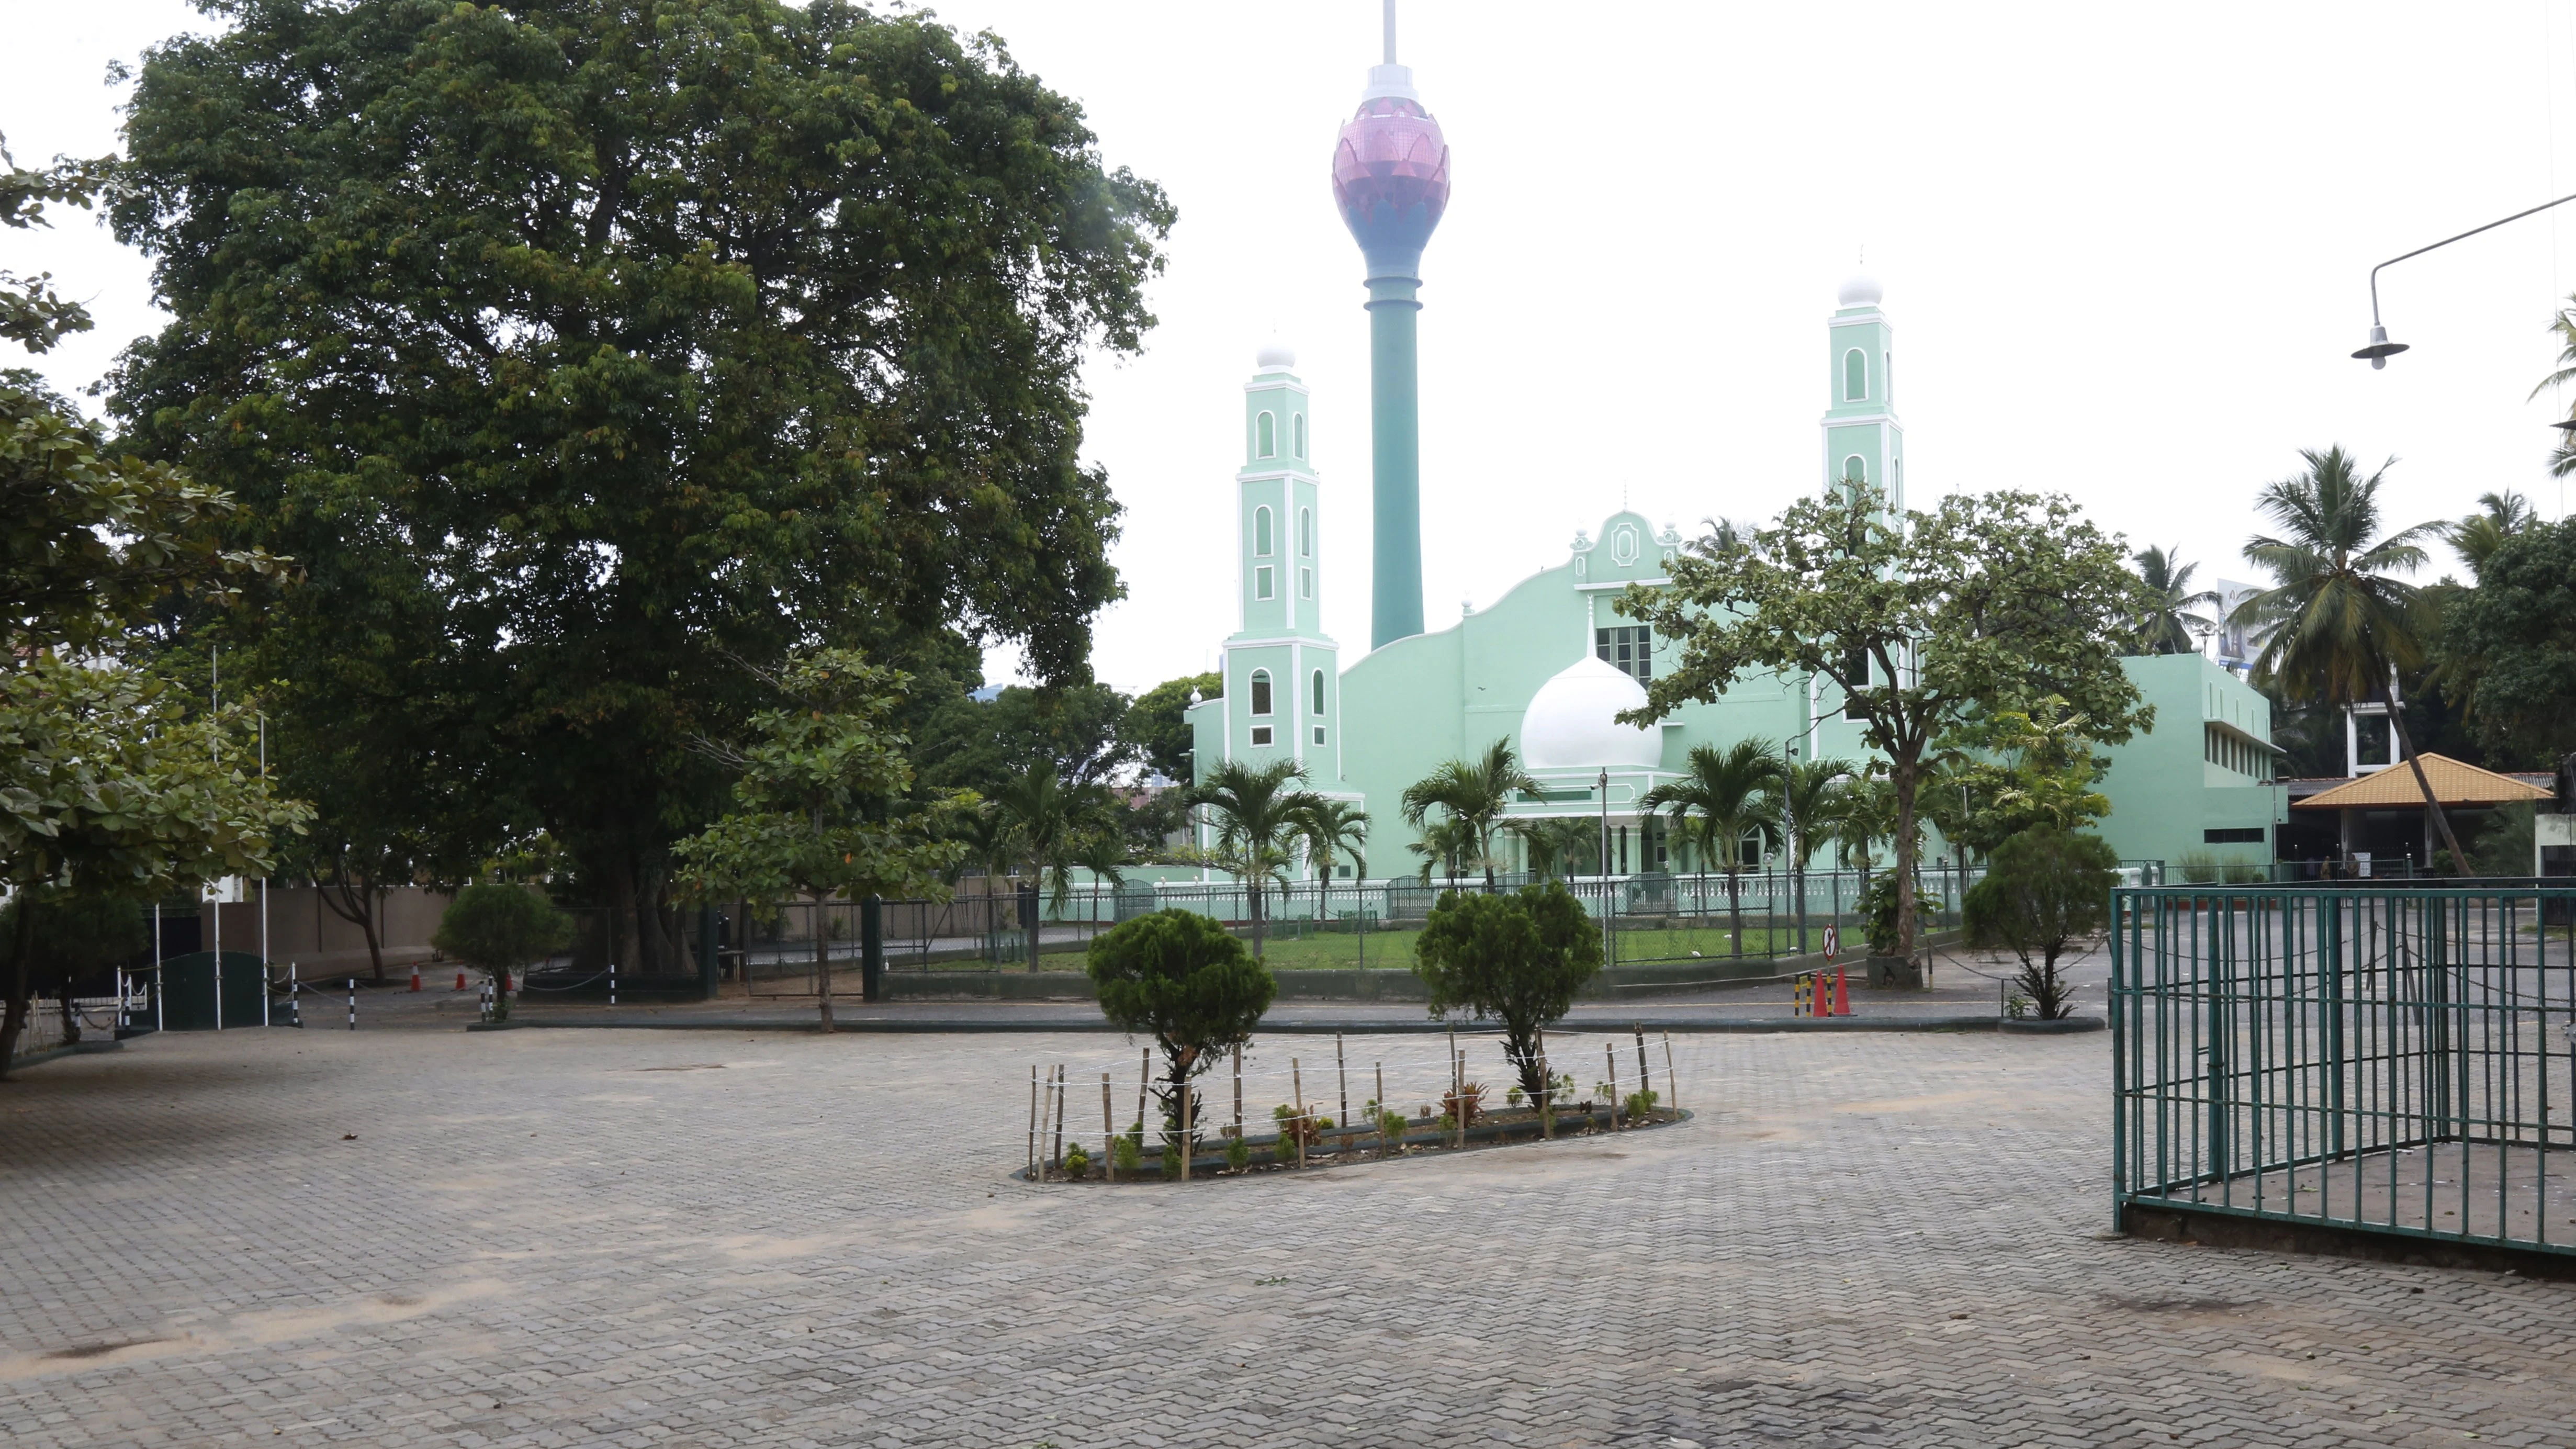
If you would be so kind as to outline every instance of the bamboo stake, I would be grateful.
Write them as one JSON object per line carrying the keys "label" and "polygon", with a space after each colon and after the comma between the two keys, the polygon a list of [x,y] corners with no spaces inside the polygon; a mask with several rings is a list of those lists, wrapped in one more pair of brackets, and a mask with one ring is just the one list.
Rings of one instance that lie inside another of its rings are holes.
{"label": "bamboo stake", "polygon": [[1242,1049],[1239,1043],[1232,1048],[1233,1094],[1234,1099],[1233,1122],[1234,1137],[1239,1141],[1243,1137]]}
{"label": "bamboo stake", "polygon": [[1669,1033],[1664,1033],[1662,1042],[1667,1061],[1667,1076],[1670,1101],[1673,1111],[1679,1113],[1677,1078],[1674,1073],[1673,1062]]}
{"label": "bamboo stake", "polygon": [[1465,1075],[1463,1054],[1452,1049],[1452,1093],[1453,1147],[1463,1148],[1467,1122],[1467,1105],[1464,1092]]}
{"label": "bamboo stake", "polygon": [[1058,1063],[1054,1079],[1055,1117],[1052,1139],[1052,1159],[1060,1173],[1062,1165],[1066,1087],[1066,1067]]}
{"label": "bamboo stake", "polygon": [[[1336,1052],[1340,1113],[1338,1121],[1346,1133],[1352,1125],[1348,1103],[1347,1071],[1344,1050],[1343,1033],[1336,1032]],[[1344,1139],[1345,1143],[1349,1141],[1347,1134]],[[1340,1154],[1337,1149],[1337,1159]]]}
{"label": "bamboo stake", "polygon": [[1101,1094],[1104,1135],[1103,1157],[1105,1181],[1115,1183],[1115,1140],[1113,1101],[1110,1072],[1104,1070],[1101,1074]]}
{"label": "bamboo stake", "polygon": [[1545,1046],[1544,1031],[1541,1027],[1537,1033],[1537,1046],[1544,1085],[1540,1095],[1540,1115],[1543,1140],[1553,1140],[1553,1079],[1552,1067]]}
{"label": "bamboo stake", "polygon": [[1028,1173],[1032,1181],[1037,1177],[1039,1089],[1039,1067],[1032,1063],[1028,1157]]}
{"label": "bamboo stake", "polygon": [[1642,1023],[1632,1024],[1639,1066],[1638,1073],[1641,1091],[1651,1090],[1651,1075],[1648,1063],[1646,1045],[1642,1030]]}
{"label": "bamboo stake", "polygon": [[1301,1169],[1306,1165],[1305,1122],[1305,1108],[1302,1095],[1302,1075],[1300,1061],[1292,1056],[1292,1089],[1295,1114],[1287,1124],[1295,1134],[1298,1164]]}
{"label": "bamboo stake", "polygon": [[[1151,1071],[1151,1048],[1145,1048],[1140,1053],[1140,1077],[1137,1101],[1136,1122],[1141,1133]],[[1157,1136],[1160,1136],[1158,1124]]]}
{"label": "bamboo stake", "polygon": [[1604,1042],[1605,1060],[1608,1077],[1607,1085],[1609,1102],[1610,1131],[1617,1132],[1620,1125],[1618,1086],[1616,1075],[1616,1057],[1615,1048],[1610,1042]]}

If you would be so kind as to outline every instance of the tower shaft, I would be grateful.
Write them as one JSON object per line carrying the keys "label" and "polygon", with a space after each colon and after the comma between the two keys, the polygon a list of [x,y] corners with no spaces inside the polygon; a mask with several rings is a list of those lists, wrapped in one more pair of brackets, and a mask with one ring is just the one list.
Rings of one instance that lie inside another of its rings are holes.
{"label": "tower shaft", "polygon": [[1423,632],[1417,341],[1418,278],[1401,276],[1370,277],[1372,442],[1373,534],[1371,648]]}

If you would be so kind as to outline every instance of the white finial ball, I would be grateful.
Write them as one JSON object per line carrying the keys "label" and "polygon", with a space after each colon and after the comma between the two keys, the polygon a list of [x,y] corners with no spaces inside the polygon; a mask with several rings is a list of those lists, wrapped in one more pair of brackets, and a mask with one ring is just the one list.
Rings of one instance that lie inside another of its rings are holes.
{"label": "white finial ball", "polygon": [[1296,357],[1294,351],[1282,341],[1275,338],[1262,346],[1257,355],[1257,365],[1262,369],[1279,368],[1290,368],[1295,365]]}
{"label": "white finial ball", "polygon": [[1883,287],[1877,278],[1865,270],[1856,270],[1842,282],[1838,291],[1838,305],[1842,307],[1873,306],[1879,304],[1883,297]]}
{"label": "white finial ball", "polygon": [[1204,702],[1203,694],[1199,689],[1193,688],[1190,695],[1190,705],[1197,706]]}

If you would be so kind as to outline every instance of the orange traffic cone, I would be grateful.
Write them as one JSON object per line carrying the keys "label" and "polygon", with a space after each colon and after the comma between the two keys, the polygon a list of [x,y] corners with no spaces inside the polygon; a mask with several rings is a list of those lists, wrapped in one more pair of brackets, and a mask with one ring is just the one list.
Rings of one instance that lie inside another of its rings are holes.
{"label": "orange traffic cone", "polygon": [[422,991],[421,975],[416,962],[411,971],[409,990],[416,993]]}
{"label": "orange traffic cone", "polygon": [[459,970],[456,976],[455,991],[462,991],[466,989],[466,974],[463,970]]}
{"label": "orange traffic cone", "polygon": [[1847,983],[1843,969],[1838,967],[1835,972],[1834,987],[1834,1015],[1846,1017],[1852,1015],[1848,994]]}

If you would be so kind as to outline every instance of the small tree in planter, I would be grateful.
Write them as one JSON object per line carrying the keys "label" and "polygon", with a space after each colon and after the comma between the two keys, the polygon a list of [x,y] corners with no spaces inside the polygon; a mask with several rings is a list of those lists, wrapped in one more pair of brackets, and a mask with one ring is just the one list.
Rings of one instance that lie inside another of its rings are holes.
{"label": "small tree in planter", "polygon": [[1216,1067],[1230,1049],[1245,1043],[1276,994],[1275,979],[1219,921],[1173,907],[1136,918],[1098,936],[1088,948],[1086,967],[1105,1017],[1129,1033],[1151,1034],[1164,1058],[1165,1162],[1174,1162],[1173,1152],[1194,1150],[1197,1126],[1206,1120],[1191,1098],[1191,1142],[1182,1143],[1183,1092],[1193,1092],[1192,1079]]}
{"label": "small tree in planter", "polygon": [[511,973],[562,950],[573,939],[573,920],[539,893],[517,885],[486,883],[467,886],[450,902],[430,943],[444,954],[492,974],[499,983],[494,1018],[507,1019]]}
{"label": "small tree in planter", "polygon": [[1417,939],[1415,972],[1430,987],[1430,1015],[1445,1020],[1453,1011],[1502,1023],[1507,1040],[1506,1051],[1525,1093],[1544,1102],[1549,1083],[1540,1040],[1544,1027],[1565,1015],[1579,989],[1602,968],[1600,931],[1576,899],[1560,882],[1548,881],[1508,895],[1446,893],[1434,907]]}
{"label": "small tree in planter", "polygon": [[2071,1014],[2070,990],[2058,971],[2058,962],[2074,942],[2102,931],[2108,923],[2109,893],[2117,883],[2117,856],[2107,842],[2091,834],[2041,827],[2015,834],[1996,848],[1984,878],[1963,899],[1967,940],[1972,947],[2010,949],[2022,964],[2016,984],[2044,1019],[2059,1019]]}

